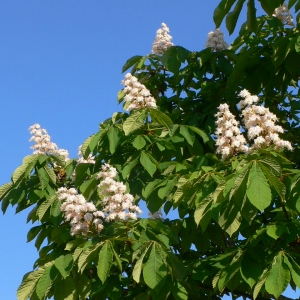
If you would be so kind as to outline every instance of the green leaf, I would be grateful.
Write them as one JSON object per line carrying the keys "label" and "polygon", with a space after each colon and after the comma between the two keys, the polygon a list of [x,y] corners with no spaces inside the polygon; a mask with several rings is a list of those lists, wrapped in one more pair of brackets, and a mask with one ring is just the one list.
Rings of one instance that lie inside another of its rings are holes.
{"label": "green leaf", "polygon": [[57,201],[57,195],[54,195],[45,201],[38,207],[37,212],[39,219],[40,220],[41,220],[46,212],[53,203],[56,199]]}
{"label": "green leaf", "polygon": [[118,129],[114,126],[111,126],[108,131],[107,135],[108,135],[109,144],[109,148],[112,155],[115,152],[117,147],[120,140],[120,133]]}
{"label": "green leaf", "polygon": [[262,211],[270,205],[272,197],[270,187],[261,169],[258,164],[254,161],[251,169],[249,174],[247,191],[246,193],[249,200],[255,207],[261,211]]}
{"label": "green leaf", "polygon": [[99,181],[97,179],[97,175],[96,173],[93,177],[83,183],[80,187],[80,191],[84,196],[86,199],[90,199],[90,198],[97,189]]}
{"label": "green leaf", "polygon": [[217,7],[214,12],[213,17],[214,23],[215,21],[216,28],[219,28],[224,18],[228,13],[233,5],[237,0],[222,0]]}
{"label": "green leaf", "polygon": [[212,141],[212,140],[208,134],[202,130],[193,126],[186,126],[200,136],[203,140],[204,143],[208,143],[212,148],[214,147]]}
{"label": "green leaf", "polygon": [[265,287],[267,292],[275,296],[276,299],[284,292],[288,285],[290,280],[290,273],[288,267],[284,261],[284,254],[283,252],[279,252],[279,253],[274,259],[272,266],[265,283]]}
{"label": "green leaf", "polygon": [[56,184],[56,175],[53,169],[51,168],[47,165],[45,165],[44,168],[49,177],[53,184]]}
{"label": "green leaf", "polygon": [[299,289],[300,287],[300,268],[298,264],[296,263],[292,257],[288,255],[289,256],[284,255],[284,261],[287,265],[288,266],[294,282],[297,286]]}
{"label": "green leaf", "polygon": [[46,263],[44,266],[35,271],[27,273],[23,278],[22,282],[19,288],[18,287],[17,296],[18,300],[28,300],[28,299],[32,294],[35,288],[38,281],[41,277],[48,266],[54,264],[52,263]]}
{"label": "green leaf", "polygon": [[125,134],[125,135],[129,135],[131,133],[144,126],[144,122],[145,112],[141,110],[134,110],[124,122],[123,125],[123,130]]}
{"label": "green leaf", "polygon": [[164,262],[164,257],[162,256],[160,248],[158,244],[154,243],[153,242],[150,252],[149,257],[145,264],[143,271],[143,275],[145,283],[152,289],[158,291],[165,280],[167,273],[167,267]]}
{"label": "green leaf", "polygon": [[157,109],[152,108],[148,108],[152,121],[162,125],[168,129],[170,132],[172,129],[173,123],[171,119],[165,114],[159,110]]}
{"label": "green leaf", "polygon": [[57,268],[64,279],[69,275],[69,273],[73,266],[73,258],[71,254],[66,254],[68,255],[62,255],[57,258],[56,258],[54,263],[56,268]]}
{"label": "green leaf", "polygon": [[0,199],[3,199],[6,194],[12,189],[13,185],[13,183],[5,183],[7,184],[3,184],[0,188]]}
{"label": "green leaf", "polygon": [[289,42],[289,38],[287,37],[280,37],[275,40],[273,44],[273,63],[276,69],[282,64],[286,56],[285,54],[286,54],[287,45]]}
{"label": "green leaf", "polygon": [[59,200],[55,200],[52,204],[50,210],[50,216],[52,223],[58,226],[61,220],[60,217],[62,214],[60,209],[61,205],[60,201]]}
{"label": "green leaf", "polygon": [[[78,257],[79,255],[78,264],[78,271],[82,273],[83,271],[90,262],[96,255],[99,250],[99,246],[100,248],[103,244],[103,242],[102,242],[91,246],[84,250],[79,247],[80,248],[76,248],[77,252],[79,252]],[[76,259],[77,258],[73,256],[74,262]],[[75,256],[75,252],[76,252],[75,250],[74,254]]]}
{"label": "green leaf", "polygon": [[115,257],[115,262],[117,263],[118,269],[119,267],[121,274],[122,272],[122,264],[121,260],[119,256],[115,250],[112,244],[111,245],[111,249],[113,253],[114,259]]}
{"label": "green leaf", "polygon": [[29,242],[34,239],[37,235],[44,227],[43,225],[37,225],[39,226],[32,227],[29,231],[27,235],[27,242]]}
{"label": "green leaf", "polygon": [[177,182],[177,178],[173,178],[175,179],[169,180],[167,181],[166,185],[158,190],[158,196],[162,199],[163,199],[168,196],[171,192],[173,188],[176,184]]}
{"label": "green leaf", "polygon": [[156,170],[157,169],[155,164],[152,161],[149,156],[147,152],[143,151],[142,150],[140,158],[140,162],[142,165],[150,175],[152,177]]}
{"label": "green leaf", "polygon": [[255,286],[253,293],[253,299],[256,300],[256,299],[259,294],[259,293],[267,278],[268,274],[267,270],[264,270],[264,272]]}
{"label": "green leaf", "polygon": [[259,279],[263,272],[263,269],[261,263],[253,259],[250,255],[246,255],[243,259],[241,263],[241,269],[240,269],[242,277],[247,283],[247,284],[252,288]]}
{"label": "green leaf", "polygon": [[296,0],[289,0],[288,5],[288,9],[289,9],[298,1]]}
{"label": "green leaf", "polygon": [[70,276],[69,276],[66,278],[56,282],[54,288],[54,290],[55,300],[78,300],[77,292],[76,291],[76,287],[72,277]]}
{"label": "green leaf", "polygon": [[279,163],[275,160],[270,158],[265,158],[260,160],[260,163],[262,163],[267,166],[272,173],[276,176],[281,176],[281,167]]}
{"label": "green leaf", "polygon": [[133,259],[131,260],[135,260],[135,259],[138,255],[138,254],[142,253],[136,263],[135,263],[132,275],[134,280],[135,280],[138,284],[140,280],[140,276],[142,268],[143,260],[150,247],[152,244],[152,242],[148,243],[146,243],[144,244],[136,250],[133,254]]}
{"label": "green leaf", "polygon": [[175,285],[173,285],[173,286],[171,290],[172,290],[172,294],[175,299],[176,300],[187,300],[188,298],[188,293],[184,287],[178,282],[177,281]]}
{"label": "green leaf", "polygon": [[284,184],[274,175],[263,165],[258,162],[261,168],[268,179],[271,185],[274,187],[278,194],[281,198],[281,199],[285,200],[286,188]]}
{"label": "green leaf", "polygon": [[209,211],[214,199],[213,200],[213,195],[209,195],[203,200],[202,200],[200,204],[195,211],[194,216],[195,221],[197,225],[199,225],[201,221],[208,212],[209,214]]}
{"label": "green leaf", "polygon": [[127,60],[125,64],[122,68],[122,73],[129,69],[131,67],[143,58],[143,56],[135,55],[137,56],[134,56]]}
{"label": "green leaf", "polygon": [[45,297],[49,288],[50,288],[52,281],[56,278],[57,274],[57,271],[53,265],[49,265],[45,270],[45,271],[39,280],[36,287],[36,293],[39,299],[45,299]]}
{"label": "green leaf", "polygon": [[244,4],[245,0],[238,0],[236,5],[234,9],[227,15],[226,20],[226,27],[230,35],[231,34],[232,34],[236,26],[237,21]]}
{"label": "green leaf", "polygon": [[[49,157],[51,157],[59,166],[64,167],[66,164],[65,158],[63,156],[56,154],[53,154],[49,155]],[[48,158],[48,156],[47,156],[44,157]],[[42,164],[41,161],[40,164]]]}
{"label": "green leaf", "polygon": [[180,128],[180,133],[186,140],[191,146],[193,146],[195,139],[194,133],[192,136],[187,127],[188,126],[181,125]]}
{"label": "green leaf", "polygon": [[169,71],[173,73],[177,73],[179,71],[181,64],[180,60],[178,59],[177,48],[178,47],[174,46],[172,47],[171,47],[167,50],[166,50],[161,58],[161,61],[163,64],[167,69]]}
{"label": "green leaf", "polygon": [[113,252],[112,250],[110,241],[106,241],[104,245],[101,249],[99,255],[99,257],[97,269],[97,273],[102,282],[103,283],[104,283],[109,275],[109,272],[112,265],[113,259]]}
{"label": "green leaf", "polygon": [[295,50],[298,54],[300,51],[300,36],[299,36],[296,41],[295,44]]}
{"label": "green leaf", "polygon": [[12,176],[12,180],[14,184],[15,184],[24,177],[25,172],[27,167],[27,164],[19,166],[14,172]]}
{"label": "green leaf", "polygon": [[247,22],[248,30],[255,32],[257,28],[256,10],[254,0],[248,0],[247,7]]}
{"label": "green leaf", "polygon": [[133,143],[133,146],[137,149],[139,150],[143,148],[146,144],[146,142],[144,138],[140,135],[139,135],[134,139]]}
{"label": "green leaf", "polygon": [[132,170],[136,165],[138,162],[139,158],[139,154],[135,153],[137,154],[135,154],[131,157],[129,158],[131,159],[128,163],[127,161],[123,167],[122,172],[122,176],[124,179],[128,177],[130,174]]}
{"label": "green leaf", "polygon": [[48,186],[49,182],[49,176],[45,169],[43,168],[39,168],[37,171],[39,179],[41,184],[41,188],[44,190]]}

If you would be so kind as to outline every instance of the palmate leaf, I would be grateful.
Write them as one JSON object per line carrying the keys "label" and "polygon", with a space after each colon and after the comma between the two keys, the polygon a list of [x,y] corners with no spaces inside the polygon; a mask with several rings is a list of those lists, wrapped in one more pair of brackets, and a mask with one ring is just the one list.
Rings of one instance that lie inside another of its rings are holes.
{"label": "palmate leaf", "polygon": [[137,55],[135,56],[134,56],[127,60],[125,64],[122,68],[122,73],[129,69],[131,67],[138,62],[143,58],[143,56]]}
{"label": "palmate leaf", "polygon": [[130,156],[123,167],[122,172],[122,176],[124,179],[128,177],[130,174],[132,170],[137,164],[139,160],[139,153],[134,153],[133,156]]}
{"label": "palmate leaf", "polygon": [[262,165],[258,162],[265,175],[266,175],[268,179],[270,184],[274,187],[281,199],[285,200],[286,188],[284,184],[272,173],[263,165]]}
{"label": "palmate leaf", "polygon": [[55,280],[56,277],[58,273],[57,269],[52,265],[49,265],[45,270],[45,271],[39,280],[36,287],[36,293],[39,299],[45,299],[45,297],[47,293],[47,291],[50,287],[53,280]]}
{"label": "palmate leaf", "polygon": [[261,263],[256,260],[254,260],[251,256],[246,254],[243,258],[242,262],[241,263],[241,268],[240,270],[242,277],[247,283],[252,289],[253,287],[263,273],[263,267],[262,269]]}
{"label": "palmate leaf", "polygon": [[42,219],[47,210],[48,210],[55,200],[57,200],[57,195],[55,195],[51,197],[45,201],[38,207],[37,212],[39,219],[40,220]]}
{"label": "palmate leaf", "polygon": [[23,278],[22,282],[19,288],[18,287],[17,296],[18,300],[26,300],[30,297],[34,290],[38,281],[41,277],[48,266],[53,265],[53,262],[48,262],[50,263],[47,263],[42,267],[35,271],[27,273]]}
{"label": "palmate leaf", "polygon": [[[96,255],[99,250],[99,246],[100,248],[103,244],[103,242],[96,244],[89,247],[85,250],[84,250],[80,247],[76,249],[79,252],[78,257],[79,255],[78,262],[78,268],[79,272],[83,272],[83,271],[90,262]],[[76,255],[75,251],[73,256],[74,262],[76,259]]]}
{"label": "palmate leaf", "polygon": [[99,254],[99,258],[98,262],[97,271],[98,276],[102,282],[103,283],[105,282],[109,274],[110,269],[112,265],[113,259],[113,252],[112,248],[111,243],[110,241],[106,241],[104,245],[101,249]]}
{"label": "palmate leaf", "polygon": [[152,108],[148,108],[148,110],[150,113],[150,114],[152,121],[162,125],[168,129],[170,132],[172,129],[173,123],[171,119],[165,114],[159,110],[157,109]]}
{"label": "palmate leaf", "polygon": [[195,137],[193,133],[191,134],[189,131],[187,126],[181,125],[180,128],[180,133],[191,146],[193,146],[195,139]]}
{"label": "palmate leaf", "polygon": [[280,251],[276,257],[274,257],[274,261],[268,275],[265,283],[265,287],[268,293],[275,296],[276,299],[284,292],[288,285],[290,280],[290,273],[288,267],[284,261],[284,253]]}
{"label": "palmate leaf", "polygon": [[224,18],[228,13],[233,5],[237,0],[222,0],[217,7],[214,12],[213,17],[216,27],[216,28],[220,27],[221,24]]}
{"label": "palmate leaf", "polygon": [[144,244],[136,250],[133,254],[133,261],[141,252],[141,254],[138,259],[134,266],[133,273],[133,278],[138,284],[140,280],[140,276],[142,269],[143,260],[149,249],[152,244],[152,242],[149,242]]}
{"label": "palmate leaf", "polygon": [[145,266],[143,270],[143,275],[145,283],[152,289],[158,291],[163,283],[166,277],[167,273],[167,267],[164,261],[164,257],[162,255],[162,250],[158,244],[154,242],[151,247],[149,257],[145,264]]}
{"label": "palmate leaf", "polygon": [[261,169],[255,160],[252,165],[252,167],[249,173],[248,183],[248,187],[246,193],[249,200],[255,207],[261,211],[262,211],[271,204],[271,201],[272,197],[270,187]]}
{"label": "palmate leaf", "polygon": [[55,300],[77,300],[78,298],[75,283],[73,280],[74,279],[70,276],[68,276],[68,277],[62,280],[56,282],[54,289]]}
{"label": "palmate leaf", "polygon": [[118,129],[114,126],[111,126],[109,129],[107,134],[109,142],[109,149],[112,155],[115,152],[117,147],[120,140],[120,133]]}
{"label": "palmate leaf", "polygon": [[243,7],[244,3],[247,0],[237,0],[237,3],[234,9],[227,15],[226,20],[226,27],[230,35],[231,34],[232,34],[236,26],[238,18]]}
{"label": "palmate leaf", "polygon": [[150,175],[152,178],[157,168],[155,164],[152,161],[148,153],[142,150],[140,158],[140,162],[142,165]]}
{"label": "palmate leaf", "polygon": [[58,269],[63,278],[66,278],[69,274],[69,273],[73,266],[73,258],[71,254],[66,254],[68,255],[62,255],[57,258],[56,258],[54,263],[56,268]]}
{"label": "palmate leaf", "polygon": [[254,0],[248,0],[247,7],[247,22],[248,30],[252,31],[252,32],[256,31],[257,25],[256,13],[255,2]]}
{"label": "palmate leaf", "polygon": [[124,122],[123,125],[123,130],[125,134],[125,135],[129,135],[131,133],[144,126],[144,119],[146,115],[146,112],[141,110],[134,110]]}
{"label": "palmate leaf", "polygon": [[56,175],[53,169],[51,168],[47,165],[45,165],[44,168],[49,177],[53,184],[54,183],[55,185],[56,181]]}
{"label": "palmate leaf", "polygon": [[13,185],[14,184],[10,182],[10,183],[3,184],[0,188],[0,199],[1,199],[12,189]]}
{"label": "palmate leaf", "polygon": [[294,282],[300,290],[300,266],[296,263],[292,257],[288,255],[284,255],[284,261],[287,265],[288,266]]}

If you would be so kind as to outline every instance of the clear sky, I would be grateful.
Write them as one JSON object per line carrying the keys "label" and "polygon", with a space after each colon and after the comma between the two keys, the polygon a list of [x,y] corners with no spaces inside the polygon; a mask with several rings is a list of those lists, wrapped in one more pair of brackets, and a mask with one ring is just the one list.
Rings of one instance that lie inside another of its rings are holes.
{"label": "clear sky", "polygon": [[[122,88],[120,83],[123,78],[121,68],[127,59],[135,55],[144,55],[149,53],[157,30],[163,21],[170,27],[173,43],[198,52],[205,47],[207,33],[215,28],[212,18],[214,8],[218,4],[218,0],[205,1],[201,0],[138,0],[108,0],[47,0],[1,0],[0,5],[0,121],[1,130],[0,167],[0,185],[9,182],[13,170],[21,164],[23,157],[32,153],[30,149],[28,127],[37,122],[47,130],[53,141],[61,148],[69,150],[71,157],[77,157],[77,148],[90,135],[98,131],[99,123],[110,117],[114,112],[123,110],[116,102],[118,90]],[[14,210],[10,207],[4,216],[0,213],[1,242],[0,251],[0,299],[16,300],[16,291],[25,273],[31,271],[34,262],[38,256],[33,243],[26,243],[26,235],[32,224],[26,224],[27,211],[14,216]],[[228,42],[233,41],[226,32],[225,36]],[[289,296],[296,297],[295,293],[287,292]]]}

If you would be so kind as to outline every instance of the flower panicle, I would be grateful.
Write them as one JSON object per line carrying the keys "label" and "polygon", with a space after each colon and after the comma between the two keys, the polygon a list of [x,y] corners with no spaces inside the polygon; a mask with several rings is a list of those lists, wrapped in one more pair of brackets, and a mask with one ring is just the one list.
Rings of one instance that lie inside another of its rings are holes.
{"label": "flower panicle", "polygon": [[220,51],[224,50],[228,48],[228,44],[225,42],[224,37],[224,33],[218,28],[214,30],[209,32],[208,35],[206,43],[206,47],[210,47],[212,50],[213,51]]}
{"label": "flower panicle", "polygon": [[124,90],[125,94],[124,101],[129,103],[128,108],[127,106],[126,110],[130,111],[134,109],[144,108],[148,107],[157,108],[156,101],[151,95],[149,90],[142,84],[139,82],[137,78],[130,73],[125,74],[125,79],[121,83],[125,86]]}
{"label": "flower panicle", "polygon": [[170,41],[172,40],[172,36],[169,33],[170,31],[168,27],[165,23],[162,23],[161,25],[162,27],[161,28],[157,30],[155,39],[152,46],[152,53],[158,55],[162,55],[171,47],[175,45]]}
{"label": "flower panicle", "polygon": [[45,129],[41,128],[40,124],[35,124],[29,127],[30,134],[32,135],[32,136],[29,141],[31,142],[35,142],[35,144],[30,147],[30,148],[35,151],[32,153],[37,154],[54,154],[59,155],[63,157],[65,161],[69,161],[69,153],[67,150],[63,149],[59,149],[57,145],[55,143],[51,142],[51,139],[48,133]]}
{"label": "flower panicle", "polygon": [[57,192],[58,200],[62,202],[60,210],[64,213],[65,221],[70,222],[71,226],[71,234],[76,235],[80,234],[84,236],[95,232],[100,233],[104,227],[104,222],[118,221],[131,219],[136,220],[138,215],[142,213],[142,212],[138,206],[134,204],[134,197],[130,194],[126,193],[126,187],[122,182],[118,182],[114,179],[118,174],[115,168],[108,164],[104,164],[101,171],[98,174],[97,179],[100,179],[98,193],[102,201],[102,210],[98,210],[94,204],[86,200],[83,195],[79,194],[76,189],[72,188],[68,189],[64,187],[59,188]]}
{"label": "flower panicle", "polygon": [[236,120],[234,116],[229,110],[229,106],[226,104],[221,104],[218,108],[219,112],[215,115],[217,118],[216,124],[217,124],[216,132],[215,133],[217,137],[216,142],[217,148],[216,152],[222,156],[222,160],[242,152],[247,152],[248,148],[246,144],[246,141],[239,128],[239,124]]}
{"label": "flower panicle", "polygon": [[283,3],[283,4],[275,9],[272,15],[273,16],[278,18],[284,25],[293,26],[294,26],[294,23],[293,18],[289,9],[288,10],[288,5],[285,3]]}

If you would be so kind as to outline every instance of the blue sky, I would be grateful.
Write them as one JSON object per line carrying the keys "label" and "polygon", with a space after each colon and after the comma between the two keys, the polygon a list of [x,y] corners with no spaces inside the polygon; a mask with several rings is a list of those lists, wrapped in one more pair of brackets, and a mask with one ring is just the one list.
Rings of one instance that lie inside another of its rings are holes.
{"label": "blue sky", "polygon": [[[173,43],[195,51],[204,49],[207,33],[215,28],[212,18],[214,8],[219,1],[190,0],[186,1],[150,0],[130,1],[112,0],[108,1],[94,0],[53,0],[49,1],[43,0],[0,1],[0,87],[1,135],[0,164],[2,169],[0,175],[0,184],[8,182],[13,171],[21,163],[24,156],[31,154],[28,127],[36,122],[46,128],[52,139],[61,148],[68,149],[72,157],[77,157],[77,148],[90,135],[97,132],[99,124],[121,108],[116,101],[123,77],[120,70],[127,59],[135,55],[144,55],[150,52],[155,33],[163,21],[170,27]],[[16,291],[24,274],[32,269],[32,265],[38,256],[33,243],[26,243],[26,235],[32,224],[26,225],[27,212],[15,215],[10,207],[4,216],[0,214],[1,241],[0,254],[0,291],[1,299],[16,299]],[[227,41],[233,40],[225,33]],[[295,293],[287,294],[296,297]]]}

